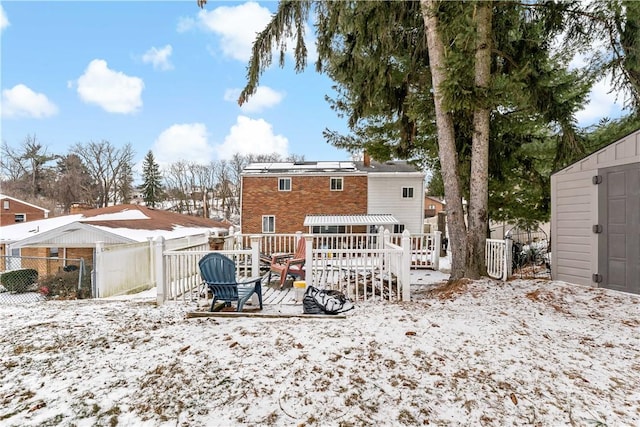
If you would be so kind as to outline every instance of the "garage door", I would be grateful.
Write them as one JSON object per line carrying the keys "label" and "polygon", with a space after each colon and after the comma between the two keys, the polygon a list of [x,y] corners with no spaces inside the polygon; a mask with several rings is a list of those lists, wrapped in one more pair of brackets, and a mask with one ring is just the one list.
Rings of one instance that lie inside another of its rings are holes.
{"label": "garage door", "polygon": [[599,174],[603,179],[599,187],[599,215],[602,232],[599,238],[599,271],[602,280],[600,286],[616,290],[640,294],[640,164],[632,164],[599,170]]}

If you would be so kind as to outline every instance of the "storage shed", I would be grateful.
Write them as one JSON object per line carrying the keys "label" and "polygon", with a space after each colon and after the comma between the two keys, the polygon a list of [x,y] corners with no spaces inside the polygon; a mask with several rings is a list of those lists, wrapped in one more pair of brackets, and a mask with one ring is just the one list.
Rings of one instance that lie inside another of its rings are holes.
{"label": "storage shed", "polygon": [[563,169],[551,176],[551,217],[552,279],[571,283],[601,287],[632,293],[640,294],[640,128],[632,133]]}

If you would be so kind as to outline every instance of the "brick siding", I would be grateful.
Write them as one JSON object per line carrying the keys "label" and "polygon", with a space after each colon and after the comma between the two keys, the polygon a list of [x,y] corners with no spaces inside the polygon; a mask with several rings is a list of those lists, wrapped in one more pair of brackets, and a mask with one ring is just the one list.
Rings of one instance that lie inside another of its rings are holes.
{"label": "brick siding", "polygon": [[[243,176],[242,199],[242,233],[249,234],[262,232],[262,215],[275,215],[275,232],[284,234],[299,231],[307,232],[303,224],[306,215],[315,215],[330,214],[334,215],[367,214],[367,176],[362,175],[354,176],[343,176],[343,191],[330,191],[330,178],[341,176],[335,175],[311,176],[307,175],[295,176],[285,175],[279,176]],[[291,191],[278,191],[278,181],[279,177],[291,177]]]}

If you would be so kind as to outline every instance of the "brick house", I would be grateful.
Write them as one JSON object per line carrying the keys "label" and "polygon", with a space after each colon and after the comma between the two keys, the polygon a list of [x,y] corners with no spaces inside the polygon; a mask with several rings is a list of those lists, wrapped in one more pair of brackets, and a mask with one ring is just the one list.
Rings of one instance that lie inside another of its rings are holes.
{"label": "brick house", "polygon": [[[244,234],[255,234],[270,233],[287,234],[301,231],[314,233],[367,232],[369,227],[377,225],[366,221],[368,215],[385,214],[394,218],[393,224],[376,224],[392,227],[391,231],[400,232],[406,228],[413,233],[420,233],[422,229],[424,209],[424,174],[403,160],[381,163],[371,161],[365,156],[365,161],[323,162],[302,162],[254,163],[247,166],[241,176],[241,229]],[[305,219],[309,216],[332,218],[330,222],[321,222],[305,225]],[[366,220],[358,222],[358,217]]]}
{"label": "brick house", "polygon": [[0,227],[14,224],[48,218],[50,210],[26,202],[0,193]]}
{"label": "brick house", "polygon": [[446,205],[444,201],[436,197],[432,196],[425,195],[425,202],[424,200],[425,208],[425,218],[435,217],[441,212],[445,210]]}

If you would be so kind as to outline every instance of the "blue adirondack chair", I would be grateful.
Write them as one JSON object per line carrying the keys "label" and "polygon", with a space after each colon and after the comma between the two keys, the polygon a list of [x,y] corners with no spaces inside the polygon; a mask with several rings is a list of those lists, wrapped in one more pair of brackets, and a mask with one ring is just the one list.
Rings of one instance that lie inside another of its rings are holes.
{"label": "blue adirondack chair", "polygon": [[231,302],[237,301],[237,312],[242,311],[244,305],[255,292],[259,301],[260,309],[263,309],[261,287],[261,277],[253,278],[247,281],[238,282],[236,278],[236,267],[234,262],[230,258],[218,253],[209,253],[202,258],[198,263],[202,279],[211,291],[213,295],[210,311],[214,311],[215,301],[221,301],[225,302],[225,306],[231,306]]}

